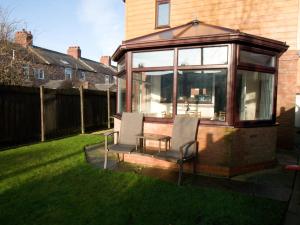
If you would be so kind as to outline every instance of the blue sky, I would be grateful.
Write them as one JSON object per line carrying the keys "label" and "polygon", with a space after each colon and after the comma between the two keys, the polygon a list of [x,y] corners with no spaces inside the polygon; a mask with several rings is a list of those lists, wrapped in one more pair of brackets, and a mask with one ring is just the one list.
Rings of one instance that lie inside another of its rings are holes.
{"label": "blue sky", "polygon": [[0,0],[0,6],[11,11],[10,18],[20,21],[19,28],[25,28],[33,33],[34,39],[34,45],[65,53],[68,47],[72,45],[77,45],[81,47],[83,57],[92,59],[98,61],[101,55],[111,55],[124,38],[124,3],[120,0]]}

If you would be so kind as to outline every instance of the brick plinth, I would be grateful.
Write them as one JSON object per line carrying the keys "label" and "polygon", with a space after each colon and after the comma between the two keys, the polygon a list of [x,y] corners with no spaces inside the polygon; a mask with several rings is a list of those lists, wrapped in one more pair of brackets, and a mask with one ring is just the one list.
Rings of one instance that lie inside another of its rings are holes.
{"label": "brick plinth", "polygon": [[[239,128],[219,126],[211,126],[199,125],[197,137],[199,145],[198,153],[197,172],[227,177],[252,171],[261,169],[272,166],[276,161],[276,157],[275,153],[276,147],[276,142],[277,126],[249,128]],[[124,160],[131,163],[143,164],[143,165],[175,170],[179,169],[176,164],[157,159],[150,156],[132,153],[124,156]],[[148,123],[144,123],[144,133],[151,133],[162,134],[171,136],[173,124]],[[157,147],[157,142],[153,141],[147,143],[147,147],[153,148]],[[120,126],[120,120],[115,118],[115,130],[119,130]],[[185,171],[191,171],[192,167],[191,163],[190,164],[185,165]]]}

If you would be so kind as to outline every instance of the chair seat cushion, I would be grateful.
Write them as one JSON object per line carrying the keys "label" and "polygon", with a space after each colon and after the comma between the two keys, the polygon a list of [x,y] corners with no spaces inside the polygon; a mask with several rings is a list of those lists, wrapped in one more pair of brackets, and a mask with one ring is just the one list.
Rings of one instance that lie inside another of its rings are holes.
{"label": "chair seat cushion", "polygon": [[108,146],[108,150],[111,151],[125,153],[125,152],[129,153],[133,151],[135,151],[136,147],[135,145],[131,145],[119,144],[116,144]]}

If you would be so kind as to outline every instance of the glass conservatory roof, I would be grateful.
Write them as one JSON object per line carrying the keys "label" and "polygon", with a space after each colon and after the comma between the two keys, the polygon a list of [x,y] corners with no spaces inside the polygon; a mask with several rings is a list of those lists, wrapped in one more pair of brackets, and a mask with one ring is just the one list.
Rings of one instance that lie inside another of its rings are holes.
{"label": "glass conservatory roof", "polygon": [[206,24],[197,20],[195,20],[183,25],[158,32],[132,39],[126,41],[126,43],[138,42],[153,41],[163,40],[178,39],[196,37],[210,35],[226,34],[239,32],[239,31],[222,27]]}
{"label": "glass conservatory roof", "polygon": [[124,41],[115,52],[112,57],[114,61],[118,61],[123,56],[126,51],[133,50],[138,50],[156,48],[161,48],[179,46],[187,46],[203,44],[230,43],[242,43],[251,46],[268,49],[280,53],[285,51],[288,47],[284,42],[241,32],[240,31],[219,26],[204,23],[197,20],[192,21],[183,25],[167,29],[157,32],[145,35]]}

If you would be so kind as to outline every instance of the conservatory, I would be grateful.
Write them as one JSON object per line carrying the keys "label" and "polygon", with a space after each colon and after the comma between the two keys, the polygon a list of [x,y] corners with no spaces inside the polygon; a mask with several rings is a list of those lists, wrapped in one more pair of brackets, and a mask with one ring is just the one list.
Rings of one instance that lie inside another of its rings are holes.
{"label": "conservatory", "polygon": [[[144,132],[171,135],[172,125],[175,115],[184,114],[200,118],[197,138],[199,143],[198,171],[228,176],[261,168],[272,165],[275,161],[276,135],[276,102],[278,59],[283,52],[289,47],[283,42],[244,33],[239,31],[203,23],[199,21],[193,21],[184,25],[128,40],[122,43],[113,55],[113,59],[118,62],[117,113],[115,120],[115,129],[119,129],[121,112],[141,112],[145,115]],[[146,162],[152,166],[173,167],[156,159],[149,160],[144,156],[138,155],[127,156],[125,160],[141,163]],[[154,146],[158,143],[153,142],[148,144]]]}

